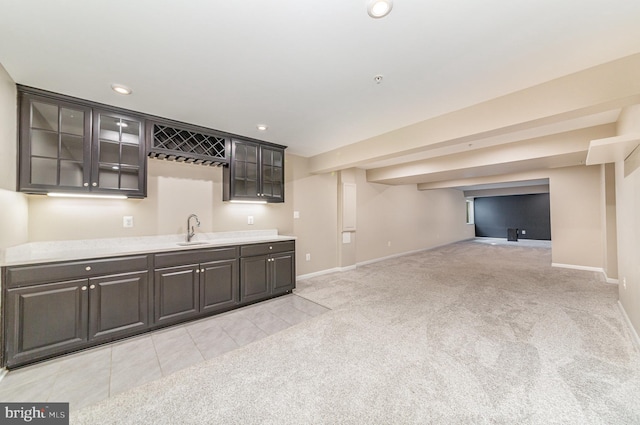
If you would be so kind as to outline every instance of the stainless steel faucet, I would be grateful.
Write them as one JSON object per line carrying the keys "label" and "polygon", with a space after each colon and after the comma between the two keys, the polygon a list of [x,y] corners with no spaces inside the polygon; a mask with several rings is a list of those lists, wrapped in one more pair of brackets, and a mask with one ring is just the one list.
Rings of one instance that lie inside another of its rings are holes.
{"label": "stainless steel faucet", "polygon": [[200,228],[200,222],[196,214],[192,214],[188,217],[187,222],[187,233],[186,242],[190,242],[194,235],[195,235],[195,231],[194,227],[190,223],[192,218],[194,218],[196,222],[196,226]]}

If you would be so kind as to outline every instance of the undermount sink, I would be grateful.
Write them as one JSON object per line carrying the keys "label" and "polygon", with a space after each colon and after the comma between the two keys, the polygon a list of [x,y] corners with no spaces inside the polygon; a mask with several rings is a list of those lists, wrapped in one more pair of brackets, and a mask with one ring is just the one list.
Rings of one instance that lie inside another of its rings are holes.
{"label": "undermount sink", "polygon": [[204,241],[190,241],[188,242],[183,242],[177,243],[177,245],[182,246],[186,246],[201,245],[205,245],[209,243],[210,242]]}

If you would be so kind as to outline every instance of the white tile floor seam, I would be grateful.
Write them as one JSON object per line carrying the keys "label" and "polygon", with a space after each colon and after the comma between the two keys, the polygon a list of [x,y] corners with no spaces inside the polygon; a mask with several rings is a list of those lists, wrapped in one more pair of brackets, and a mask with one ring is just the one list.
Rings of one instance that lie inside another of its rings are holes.
{"label": "white tile floor seam", "polygon": [[32,365],[9,371],[0,382],[0,400],[20,402],[69,402],[72,411],[176,372],[198,363],[206,361],[274,334],[325,312],[330,309],[294,294],[284,296],[205,318],[165,328]]}

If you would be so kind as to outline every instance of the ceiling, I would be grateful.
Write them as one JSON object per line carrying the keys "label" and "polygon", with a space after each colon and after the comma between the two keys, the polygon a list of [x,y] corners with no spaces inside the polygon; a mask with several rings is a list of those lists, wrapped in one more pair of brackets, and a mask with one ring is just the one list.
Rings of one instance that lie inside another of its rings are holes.
{"label": "ceiling", "polygon": [[[627,0],[483,0],[432,1],[395,0],[390,16],[374,20],[367,15],[367,0],[326,0],[316,3],[298,0],[264,1],[176,0],[68,0],[64,1],[0,0],[0,63],[17,83],[286,145],[291,153],[311,158],[437,117],[604,63],[640,52],[640,2]],[[480,151],[574,130],[615,122],[621,109],[615,107],[590,114],[492,136],[480,135],[473,140],[371,158],[356,165],[370,171],[469,153],[469,148]],[[417,183],[465,176],[454,167],[430,176],[422,172],[404,181],[379,181],[390,184]],[[482,165],[485,174],[497,174],[523,165],[517,161]],[[543,152],[527,160],[532,167],[565,164]],[[129,97],[116,94],[110,88],[112,83],[124,84],[134,91]],[[256,124],[267,124],[268,131],[260,132]],[[373,80],[376,75],[384,76],[380,85]]]}

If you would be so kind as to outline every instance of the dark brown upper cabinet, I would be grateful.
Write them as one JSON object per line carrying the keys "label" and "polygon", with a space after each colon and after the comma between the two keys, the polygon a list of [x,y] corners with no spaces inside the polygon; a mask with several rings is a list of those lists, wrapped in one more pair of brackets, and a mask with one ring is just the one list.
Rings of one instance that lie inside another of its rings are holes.
{"label": "dark brown upper cabinet", "polygon": [[224,182],[223,201],[264,201],[270,203],[284,202],[284,167],[285,157],[284,153],[285,147],[277,145],[245,140],[232,139],[231,147],[232,151],[229,167],[224,170]]}
{"label": "dark brown upper cabinet", "polygon": [[27,193],[45,194],[51,192],[62,192],[123,195],[134,198],[146,197],[146,149],[144,141],[144,118],[136,115],[73,98],[39,90],[18,86],[20,107],[19,134],[19,175],[18,190]]}

